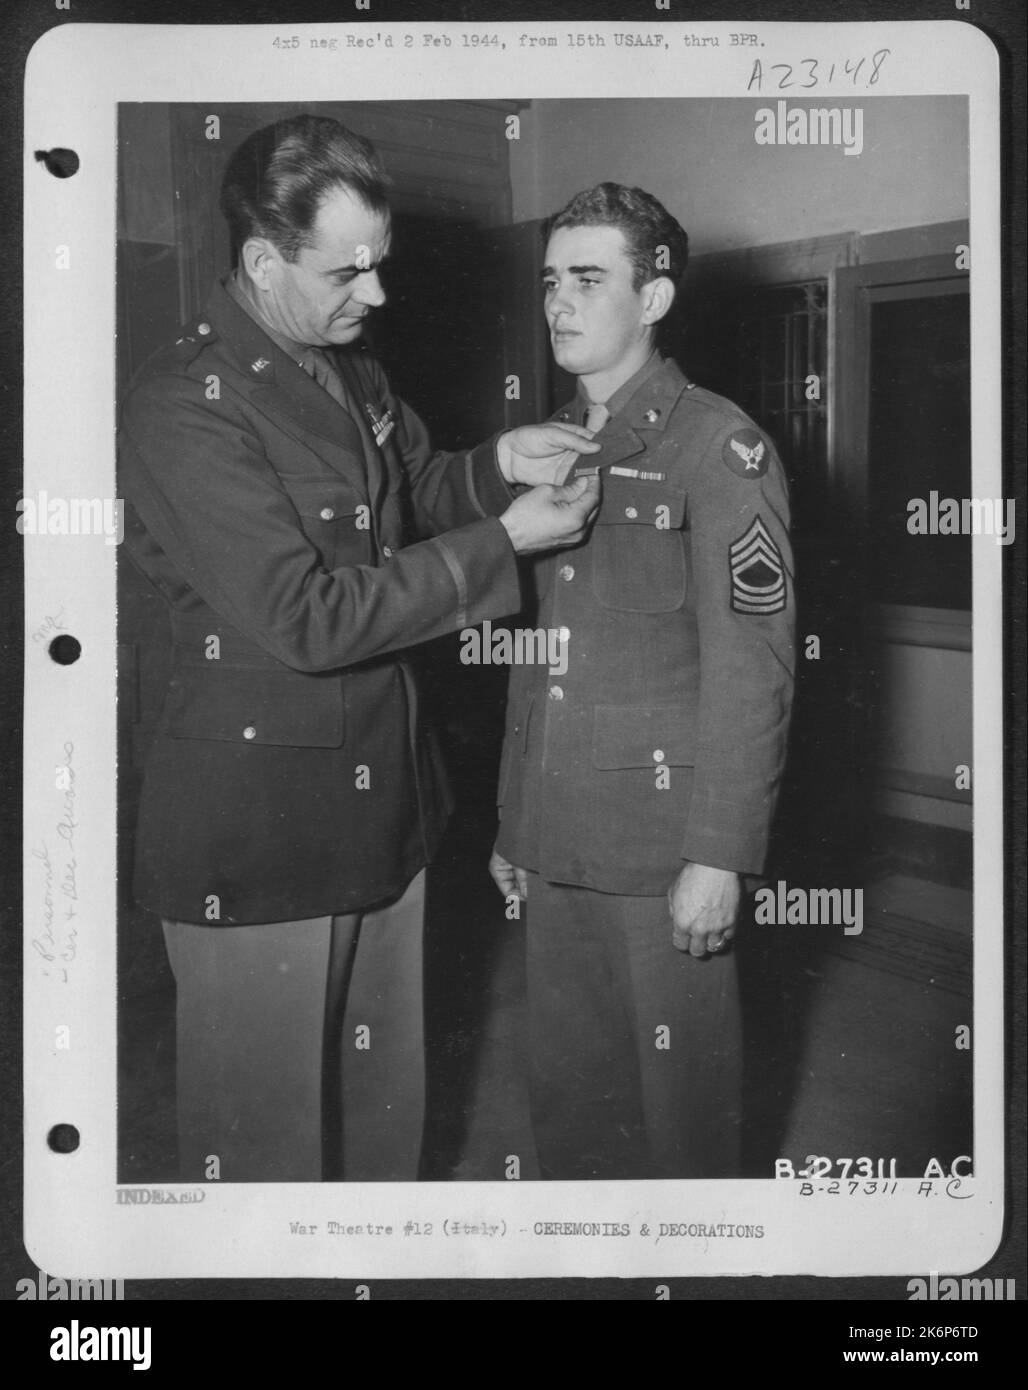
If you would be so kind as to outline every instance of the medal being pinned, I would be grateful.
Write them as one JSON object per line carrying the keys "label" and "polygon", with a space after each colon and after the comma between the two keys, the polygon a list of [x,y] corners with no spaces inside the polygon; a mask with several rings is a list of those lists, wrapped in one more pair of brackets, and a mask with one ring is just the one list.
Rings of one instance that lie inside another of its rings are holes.
{"label": "medal being pinned", "polygon": [[381,448],[395,427],[395,421],[393,412],[390,408],[378,417],[375,406],[369,402],[365,402],[365,410],[371,423],[376,444]]}

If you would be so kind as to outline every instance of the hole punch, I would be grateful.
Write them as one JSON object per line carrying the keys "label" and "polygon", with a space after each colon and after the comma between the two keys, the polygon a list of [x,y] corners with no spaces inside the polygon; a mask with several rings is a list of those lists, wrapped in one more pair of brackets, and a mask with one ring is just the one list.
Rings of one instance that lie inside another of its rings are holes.
{"label": "hole punch", "polygon": [[55,636],[49,644],[48,651],[52,660],[61,665],[67,666],[76,662],[81,654],[81,645],[78,640],[69,634],[62,633]]}
{"label": "hole punch", "polygon": [[50,1149],[56,1153],[72,1153],[78,1149],[80,1142],[80,1135],[76,1126],[65,1123],[60,1123],[51,1128],[47,1136],[47,1142]]}
{"label": "hole punch", "polygon": [[77,172],[80,166],[80,161],[77,153],[73,150],[61,147],[56,147],[48,151],[42,150],[33,152],[37,161],[43,163],[49,173],[55,177],[63,179],[71,177]]}

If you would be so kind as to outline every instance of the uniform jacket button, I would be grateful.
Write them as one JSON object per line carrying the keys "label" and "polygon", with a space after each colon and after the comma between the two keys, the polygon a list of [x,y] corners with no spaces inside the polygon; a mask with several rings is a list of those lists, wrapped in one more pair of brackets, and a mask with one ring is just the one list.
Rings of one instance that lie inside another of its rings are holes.
{"label": "uniform jacket button", "polygon": [[625,508],[625,515],[630,519],[635,519],[638,515],[637,509],[633,506],[629,506]]}
{"label": "uniform jacket button", "polygon": [[393,555],[393,549],[388,545],[384,545],[382,548],[383,555],[387,558],[391,558]]}
{"label": "uniform jacket button", "polygon": [[550,687],[547,693],[549,699],[557,701],[563,700],[564,696],[564,692],[561,686],[555,685]]}
{"label": "uniform jacket button", "polygon": [[257,731],[255,727],[251,725],[244,728],[243,733],[243,737],[248,740],[255,739]]}
{"label": "uniform jacket button", "polygon": [[569,642],[571,634],[570,629],[566,626],[561,626],[558,630],[557,636],[559,641],[564,644]]}
{"label": "uniform jacket button", "polygon": [[652,754],[654,762],[660,763],[665,760],[665,752],[661,749],[655,749]]}
{"label": "uniform jacket button", "polygon": [[325,507],[321,509],[319,514],[322,520],[328,521],[332,520],[335,514],[333,509],[330,507]]}
{"label": "uniform jacket button", "polygon": [[571,564],[566,564],[560,568],[560,577],[567,582],[573,579],[575,572],[574,568]]}
{"label": "uniform jacket button", "polygon": [[197,331],[200,335],[205,336],[209,335],[211,332],[211,325],[205,322],[202,322],[197,325]]}

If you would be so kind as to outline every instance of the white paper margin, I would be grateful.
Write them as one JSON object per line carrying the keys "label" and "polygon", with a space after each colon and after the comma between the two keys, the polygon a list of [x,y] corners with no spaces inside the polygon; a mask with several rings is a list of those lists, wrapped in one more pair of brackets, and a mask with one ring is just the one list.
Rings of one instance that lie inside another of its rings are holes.
{"label": "white paper margin", "polygon": [[[115,549],[96,537],[26,536],[25,899],[25,1240],[32,1259],[52,1275],[95,1278],[276,1276],[362,1278],[780,1274],[875,1275],[971,1271],[983,1265],[999,1243],[1003,1211],[1003,937],[1001,549],[987,536],[974,541],[974,1069],[976,1173],[949,1196],[919,1197],[912,1179],[890,1198],[855,1196],[838,1205],[799,1196],[795,1181],[207,1185],[196,1204],[119,1205],[116,1201],[115,894]],[[1001,497],[1000,436],[999,90],[997,54],[985,36],[962,22],[894,24],[661,23],[660,28],[721,36],[718,49],[492,50],[425,50],[421,34],[551,32],[533,24],[382,24],[375,31],[414,35],[414,49],[345,50],[345,36],[368,37],[367,25],[188,26],[64,25],[38,41],[27,64],[25,138],[25,496],[114,497],[114,360],[117,103],[532,98],[580,96],[745,96],[753,50],[724,46],[731,31],[758,32],[765,64],[821,53],[826,64],[888,45],[892,56],[872,96],[967,93],[970,127],[973,495]],[[43,846],[55,846],[66,802],[55,777],[71,746],[74,771],[78,949],[65,983],[36,949],[45,915]],[[652,1233],[663,1220],[763,1226],[763,1240],[590,1239],[532,1234],[536,1221],[646,1221]],[[393,1227],[394,1235],[291,1237],[288,1222],[317,1223],[322,1234],[328,1221]],[[74,146],[82,169],[70,180],[50,178],[32,152]],[[82,659],[62,668],[46,655],[53,620],[81,641]],[[59,1121],[77,1125],[83,1142],[73,1155],[51,1153],[46,1134]],[[459,1237],[440,1233],[453,1219],[503,1225],[503,1236]],[[653,30],[654,25],[566,23],[558,31]],[[270,48],[275,35],[296,33],[305,45],[293,55]],[[307,38],[338,36],[341,53],[311,53]],[[407,1220],[435,1223],[432,1237],[402,1236]],[[70,247],[71,269],[54,269],[59,244]],[[56,1048],[57,1027],[71,1028],[71,1048]],[[792,95],[844,98],[820,87]]]}

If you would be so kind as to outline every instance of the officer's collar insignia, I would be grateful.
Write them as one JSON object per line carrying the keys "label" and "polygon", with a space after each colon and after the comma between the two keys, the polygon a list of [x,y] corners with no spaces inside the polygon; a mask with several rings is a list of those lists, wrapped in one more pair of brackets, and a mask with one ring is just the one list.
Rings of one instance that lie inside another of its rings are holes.
{"label": "officer's collar insignia", "polygon": [[759,478],[767,472],[769,459],[766,443],[755,429],[743,428],[733,432],[726,440],[722,452],[723,460],[733,473],[745,478]]}
{"label": "officer's collar insignia", "polygon": [[264,357],[257,357],[250,365],[252,372],[257,375],[264,375],[271,367],[271,361]]}
{"label": "officer's collar insignia", "polygon": [[392,409],[387,409],[380,417],[377,413],[375,406],[369,402],[365,402],[364,409],[370,419],[376,444],[381,447],[395,428],[395,421]]}
{"label": "officer's collar insignia", "polygon": [[650,424],[655,424],[660,417],[661,413],[659,409],[652,408],[645,411],[643,419]]}

